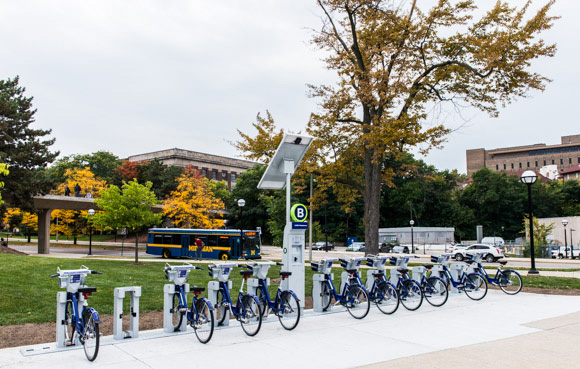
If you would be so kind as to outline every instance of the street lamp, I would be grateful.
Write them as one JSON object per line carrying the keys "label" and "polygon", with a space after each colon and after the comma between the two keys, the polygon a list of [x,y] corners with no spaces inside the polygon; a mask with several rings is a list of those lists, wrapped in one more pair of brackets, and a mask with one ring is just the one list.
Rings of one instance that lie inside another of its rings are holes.
{"label": "street lamp", "polygon": [[531,194],[531,185],[537,180],[537,175],[532,170],[528,170],[521,174],[521,182],[527,185],[528,189],[528,199],[529,221],[530,238],[531,254],[531,268],[527,274],[539,274],[535,267],[535,255],[534,244],[533,221],[532,201]]}
{"label": "street lamp", "polygon": [[565,245],[565,257],[568,258],[567,242],[566,227],[568,223],[569,222],[565,219],[561,221],[564,227]]}
{"label": "street lamp", "polygon": [[412,245],[411,251],[412,249],[412,253],[415,253],[414,248],[414,241],[413,226],[415,222],[411,218],[410,222],[411,230],[411,239],[412,243],[411,247]]}
{"label": "street lamp", "polygon": [[241,245],[240,255],[242,255],[244,247],[244,239],[243,232],[242,221],[243,207],[244,207],[246,203],[244,199],[239,199],[237,203],[240,209],[240,228],[241,234],[240,232],[241,240]]}
{"label": "street lamp", "polygon": [[95,210],[94,209],[90,209],[88,210],[89,220],[89,251],[88,255],[92,255],[92,216],[94,216],[95,212]]}

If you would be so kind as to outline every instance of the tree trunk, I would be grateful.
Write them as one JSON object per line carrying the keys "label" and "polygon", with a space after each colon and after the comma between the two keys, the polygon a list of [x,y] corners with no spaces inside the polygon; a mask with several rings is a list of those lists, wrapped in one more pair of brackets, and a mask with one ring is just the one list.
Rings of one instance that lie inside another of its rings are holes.
{"label": "tree trunk", "polygon": [[364,215],[365,231],[365,254],[377,254],[379,251],[378,239],[379,217],[380,191],[381,185],[381,169],[380,164],[372,163],[372,154],[371,150],[365,150],[365,211]]}
{"label": "tree trunk", "polygon": [[138,231],[136,231],[136,235],[135,248],[135,264],[138,264],[139,260],[138,262]]}

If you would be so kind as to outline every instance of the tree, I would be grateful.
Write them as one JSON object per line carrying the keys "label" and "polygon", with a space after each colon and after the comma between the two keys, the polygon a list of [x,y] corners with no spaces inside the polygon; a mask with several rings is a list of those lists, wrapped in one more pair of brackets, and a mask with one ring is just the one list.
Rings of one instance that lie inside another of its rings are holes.
{"label": "tree", "polygon": [[28,212],[22,210],[17,208],[8,208],[5,213],[3,221],[6,224],[8,224],[10,229],[17,227],[21,228],[28,237],[28,242],[31,243],[31,232],[36,231],[38,227],[38,215]]}
{"label": "tree", "polygon": [[531,60],[543,56],[553,56],[556,47],[536,38],[539,33],[551,27],[554,17],[547,16],[553,0],[526,20],[530,2],[520,9],[509,7],[507,3],[499,1],[487,13],[476,19],[477,8],[474,0],[456,1],[440,0],[430,9],[420,9],[416,0],[395,2],[390,0],[317,0],[325,18],[321,29],[312,40],[316,47],[329,52],[326,62],[328,68],[337,72],[339,80],[334,87],[326,86],[312,87],[312,95],[321,99],[321,112],[312,114],[307,130],[321,142],[321,150],[318,155],[326,180],[355,189],[365,197],[365,239],[367,253],[376,253],[378,249],[379,210],[381,183],[390,184],[393,173],[382,166],[386,156],[396,157],[414,146],[423,152],[442,143],[449,130],[439,124],[430,127],[425,118],[430,108],[439,103],[466,104],[496,116],[500,105],[510,103],[515,97],[525,97],[529,90],[543,90],[549,79],[530,71]]}
{"label": "tree", "polygon": [[139,184],[136,180],[129,182],[123,182],[122,189],[114,185],[101,192],[101,198],[94,201],[104,211],[94,215],[93,222],[97,225],[114,229],[126,228],[135,233],[135,263],[138,264],[138,233],[143,227],[147,227],[155,224],[159,224],[161,220],[161,215],[153,213],[152,206],[160,203],[151,189],[152,185],[150,181],[143,185]]}
{"label": "tree", "polygon": [[181,176],[184,172],[183,168],[175,166],[167,166],[157,159],[153,159],[155,160],[138,163],[137,168],[138,173],[137,178],[140,183],[151,182],[153,186],[152,189],[158,198],[161,199],[166,198],[172,191],[176,190],[178,182],[177,178]]}
{"label": "tree", "polygon": [[[534,231],[534,251],[535,255],[545,257],[551,257],[549,250],[544,248],[544,246],[549,245],[548,236],[552,234],[555,225],[554,223],[546,224],[540,224],[538,219],[534,216],[532,219]],[[530,244],[529,214],[526,214],[526,216],[522,221],[524,227],[524,231],[526,239],[529,247]],[[530,249],[528,246],[524,251],[524,256],[530,256]]]}
{"label": "tree", "polygon": [[[5,176],[9,174],[9,171],[6,164],[0,163],[0,175]],[[0,206],[1,205],[4,203],[2,199],[2,195],[0,191]],[[4,182],[2,181],[0,181],[0,190],[4,187]]]}
{"label": "tree", "polygon": [[[107,188],[106,181],[96,177],[89,168],[74,168],[72,169],[66,169],[64,175],[65,181],[58,186],[52,193],[56,195],[64,195],[67,187],[73,192],[77,183],[81,188],[81,194],[86,194],[91,193],[91,197],[98,198],[101,192]],[[68,237],[73,236],[76,245],[76,237],[81,234],[86,232],[88,228],[88,224],[86,220],[87,211],[69,210],[56,209],[51,214],[51,219],[59,221],[53,227],[55,232],[59,232]]]}
{"label": "tree", "polygon": [[209,229],[224,227],[224,220],[218,218],[220,212],[224,210],[224,204],[221,199],[215,197],[210,180],[201,176],[198,171],[190,170],[185,173],[178,178],[177,190],[171,192],[170,197],[163,201],[163,214],[171,219],[177,227]]}
{"label": "tree", "polygon": [[36,111],[32,106],[32,97],[24,97],[25,88],[19,86],[19,78],[0,80],[0,161],[10,166],[10,171],[5,181],[4,197],[14,206],[29,210],[33,208],[32,196],[38,193],[46,193],[48,189],[47,185],[38,178],[36,169],[45,167],[58,156],[58,152],[50,152],[49,147],[54,143],[54,139],[41,140],[46,136],[50,134],[51,130],[34,129],[29,126],[35,122],[34,116]]}
{"label": "tree", "polygon": [[54,165],[48,168],[49,175],[59,184],[66,180],[65,173],[67,169],[74,169],[89,168],[94,175],[104,180],[108,183],[115,183],[116,181],[120,181],[120,176],[116,169],[121,165],[121,161],[118,156],[106,151],[98,151],[91,154],[78,154],[67,156],[57,160]]}

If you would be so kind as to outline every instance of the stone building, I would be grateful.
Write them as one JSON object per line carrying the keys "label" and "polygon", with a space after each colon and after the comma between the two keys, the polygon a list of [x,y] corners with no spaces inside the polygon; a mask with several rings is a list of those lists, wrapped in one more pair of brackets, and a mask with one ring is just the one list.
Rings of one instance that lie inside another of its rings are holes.
{"label": "stone building", "polygon": [[166,165],[170,166],[191,167],[200,171],[201,174],[207,178],[219,181],[226,181],[230,190],[234,186],[238,176],[245,171],[260,163],[245,160],[226,157],[175,148],[171,149],[130,156],[126,159],[133,162],[150,161],[157,159]]}
{"label": "stone building", "polygon": [[560,144],[553,145],[539,144],[494,149],[488,150],[483,148],[466,150],[467,174],[470,176],[478,170],[484,167],[497,172],[503,171],[508,172],[522,172],[526,170],[540,171],[543,167],[555,166],[558,172],[562,172],[580,164],[580,135],[573,135],[569,136],[562,136]]}

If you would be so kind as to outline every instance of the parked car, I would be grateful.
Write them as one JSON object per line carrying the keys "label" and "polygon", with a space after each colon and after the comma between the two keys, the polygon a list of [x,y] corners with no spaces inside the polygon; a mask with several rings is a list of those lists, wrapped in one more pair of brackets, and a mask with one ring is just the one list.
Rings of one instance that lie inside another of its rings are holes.
{"label": "parked car", "polygon": [[399,253],[403,252],[404,253],[408,253],[410,249],[406,246],[401,246],[397,244],[387,243],[382,243],[379,248],[379,252],[389,253],[396,252],[394,253]]}
{"label": "parked car", "polygon": [[365,243],[363,242],[353,242],[345,249],[348,251],[360,251],[364,252],[365,250]]}
{"label": "parked car", "polygon": [[504,239],[501,237],[495,237],[491,236],[493,237],[483,237],[481,241],[481,244],[485,244],[499,246],[503,246],[505,243]]}
{"label": "parked car", "polygon": [[450,246],[450,252],[454,252],[456,250],[462,250],[469,246],[470,245],[458,244],[454,244]]}
{"label": "parked car", "polygon": [[392,247],[391,252],[394,253],[404,253],[408,254],[410,251],[410,247],[408,246],[402,245],[399,245]]}
{"label": "parked car", "polygon": [[452,257],[458,261],[462,261],[467,253],[474,254],[478,253],[484,254],[483,259],[488,262],[493,262],[501,258],[505,257],[503,253],[496,247],[491,245],[481,244],[474,244],[464,248],[458,248],[452,252]]}
{"label": "parked car", "polygon": [[574,258],[580,257],[580,248],[573,248],[573,251],[571,251],[570,246],[566,247],[562,246],[557,249],[553,250],[552,249],[551,256],[553,258],[557,258],[561,259],[567,256]]}
{"label": "parked car", "polygon": [[[326,250],[326,243],[323,241],[319,241],[312,245],[312,250]],[[327,246],[328,250],[334,250],[334,245],[330,242],[328,242]]]}

